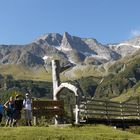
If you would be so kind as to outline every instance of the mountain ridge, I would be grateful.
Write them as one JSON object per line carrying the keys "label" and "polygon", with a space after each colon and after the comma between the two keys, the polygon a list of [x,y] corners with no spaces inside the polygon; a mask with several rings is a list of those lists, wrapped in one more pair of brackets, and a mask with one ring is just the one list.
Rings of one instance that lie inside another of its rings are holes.
{"label": "mountain ridge", "polygon": [[44,61],[43,57],[48,58],[50,58],[47,60],[46,58],[45,62],[49,64],[50,63],[50,59],[59,59],[63,61],[62,64],[72,63],[75,64],[85,64],[98,65],[117,60],[125,56],[134,52],[138,49],[140,44],[138,40],[139,40],[139,38],[131,40],[129,40],[126,42],[121,43],[114,45],[108,44],[110,45],[104,45],[98,42],[96,39],[92,38],[82,38],[74,36],[72,36],[68,33],[66,32],[62,35],[58,33],[49,33],[39,37],[29,44],[25,45],[0,45],[0,64],[24,64],[29,66],[44,65]]}

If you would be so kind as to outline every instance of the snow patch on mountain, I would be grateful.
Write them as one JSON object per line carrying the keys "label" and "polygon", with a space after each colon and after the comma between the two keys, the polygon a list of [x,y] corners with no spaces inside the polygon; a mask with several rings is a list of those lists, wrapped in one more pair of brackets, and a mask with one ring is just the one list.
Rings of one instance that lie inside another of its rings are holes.
{"label": "snow patch on mountain", "polygon": [[71,63],[76,65],[76,64],[73,60],[69,58],[68,61]]}
{"label": "snow patch on mountain", "polygon": [[140,48],[140,46],[135,45],[127,43],[121,43],[116,46],[117,48],[121,46],[130,46],[136,48]]}
{"label": "snow patch on mountain", "polygon": [[72,48],[62,47],[61,47],[56,48],[60,51],[72,51]]}
{"label": "snow patch on mountain", "polygon": [[99,59],[106,59],[107,61],[108,58],[104,56],[96,55],[90,55],[94,58]]}

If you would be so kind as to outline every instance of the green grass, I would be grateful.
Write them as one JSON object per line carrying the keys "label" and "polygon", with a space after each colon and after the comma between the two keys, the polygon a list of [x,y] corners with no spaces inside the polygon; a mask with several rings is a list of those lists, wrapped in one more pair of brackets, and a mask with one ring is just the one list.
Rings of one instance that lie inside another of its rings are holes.
{"label": "green grass", "polygon": [[127,91],[126,93],[124,93],[117,97],[111,99],[111,101],[120,102],[124,102],[128,100],[130,100],[128,99],[132,97],[134,93],[133,92],[135,91],[132,90]]}
{"label": "green grass", "polygon": [[64,126],[57,127],[53,126],[45,127],[25,127],[9,128],[3,127],[5,128],[0,128],[0,140],[140,140],[140,136],[137,134],[133,134],[129,132],[118,130],[116,130],[112,127],[111,127],[100,125],[95,126],[93,125],[94,126],[75,127],[62,127]]}
{"label": "green grass", "polygon": [[132,98],[136,97],[140,97],[140,87],[137,87],[134,91],[134,88],[129,89],[128,91],[124,93],[117,97],[111,99],[112,101],[121,102],[125,102]]}
{"label": "green grass", "polygon": [[108,74],[102,66],[87,65],[85,66],[81,66],[78,68],[72,70],[71,73],[72,71],[75,75],[75,78],[78,79],[80,79],[82,77],[87,77],[91,76],[100,77],[104,76]]}
{"label": "green grass", "polygon": [[22,65],[18,65],[10,64],[8,65],[0,65],[0,72],[2,75],[6,75],[11,74],[14,78],[14,79],[18,80],[20,79],[25,80],[29,80],[44,81],[51,81],[51,76],[52,78],[51,74],[46,72],[44,68],[45,67],[40,67],[35,69],[24,66]]}
{"label": "green grass", "polygon": [[[9,75],[9,74],[13,76],[14,79],[19,80],[27,80],[42,81],[47,81],[51,82],[52,80],[52,75],[51,71],[46,72],[45,68],[42,66],[41,66],[37,68],[28,67],[23,65],[9,64],[5,65],[0,65],[0,74],[5,75]],[[61,78],[62,81],[66,81],[67,79],[67,77],[63,76],[65,75],[60,74]]]}

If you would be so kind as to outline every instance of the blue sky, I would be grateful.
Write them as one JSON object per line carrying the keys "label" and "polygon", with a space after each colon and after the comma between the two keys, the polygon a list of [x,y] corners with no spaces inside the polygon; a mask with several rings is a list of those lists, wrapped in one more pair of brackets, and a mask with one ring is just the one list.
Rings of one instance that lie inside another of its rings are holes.
{"label": "blue sky", "polygon": [[46,33],[57,32],[62,34],[66,31],[73,35],[83,37],[87,37],[96,38],[99,42],[104,43],[115,43],[123,41],[140,34],[140,0],[0,0],[0,44],[24,44],[32,42],[36,38]]}

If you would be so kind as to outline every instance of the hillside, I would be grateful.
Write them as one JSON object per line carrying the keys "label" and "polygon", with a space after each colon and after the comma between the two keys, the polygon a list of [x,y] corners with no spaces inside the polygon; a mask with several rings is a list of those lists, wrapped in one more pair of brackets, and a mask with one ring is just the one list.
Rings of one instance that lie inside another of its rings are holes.
{"label": "hillside", "polygon": [[9,64],[5,65],[0,65],[0,73],[3,75],[8,75],[8,74],[12,75],[15,80],[30,80],[45,81],[51,81],[51,75],[48,73],[46,71],[44,67],[31,68],[23,65]]}
{"label": "hillside", "polygon": [[[115,98],[114,99],[111,100],[120,101],[128,101],[133,98],[135,97],[135,98],[139,96],[139,90],[140,72],[140,50],[138,50],[138,51],[131,55],[125,57],[116,62],[108,68],[108,72],[110,73],[108,76],[104,77],[104,79],[101,84],[97,87],[96,93],[95,93],[97,97],[98,97]],[[116,98],[113,97],[118,97]]]}
{"label": "hillside", "polygon": [[60,65],[63,66],[67,65],[71,66],[67,71],[62,72],[60,76],[62,81],[77,81],[86,96],[101,98],[105,98],[115,100],[121,100],[125,101],[130,99],[134,91],[137,92],[136,95],[137,97],[139,92],[140,68],[140,49],[140,36],[136,37],[120,43],[114,44],[103,45],[93,38],[81,38],[76,36],[72,36],[66,32],[62,35],[57,33],[49,33],[39,37],[29,44],[23,45],[0,45],[0,74],[5,77],[7,75],[12,75],[15,81],[23,80],[32,81],[52,81],[51,64],[51,59],[56,59],[60,60]]}

